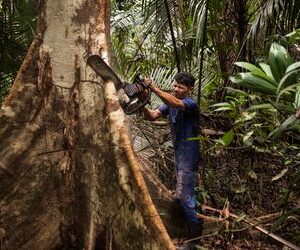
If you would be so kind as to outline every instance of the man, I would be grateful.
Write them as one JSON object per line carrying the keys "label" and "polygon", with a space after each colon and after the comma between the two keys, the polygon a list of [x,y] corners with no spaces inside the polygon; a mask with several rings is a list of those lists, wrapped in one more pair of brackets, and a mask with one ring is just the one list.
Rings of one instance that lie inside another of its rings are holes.
{"label": "man", "polygon": [[198,135],[199,119],[199,109],[197,103],[190,97],[195,83],[195,78],[190,74],[185,72],[175,74],[173,85],[173,95],[170,94],[161,90],[150,81],[152,80],[146,80],[145,84],[149,84],[148,86],[164,103],[158,109],[152,110],[145,108],[142,110],[144,114],[145,119],[153,121],[163,116],[168,116],[170,125],[175,156],[176,174],[176,196],[183,211],[187,221],[189,232],[191,237],[195,237],[200,235],[202,230],[202,222],[196,217],[194,191],[196,177],[196,173],[198,169],[199,155],[199,144],[197,140],[188,140],[188,138],[197,137]]}

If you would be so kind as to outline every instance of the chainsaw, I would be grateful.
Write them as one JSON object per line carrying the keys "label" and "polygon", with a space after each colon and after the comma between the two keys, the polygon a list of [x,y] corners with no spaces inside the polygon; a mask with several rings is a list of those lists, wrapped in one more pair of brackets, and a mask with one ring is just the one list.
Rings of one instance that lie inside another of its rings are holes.
{"label": "chainsaw", "polygon": [[116,88],[120,104],[125,113],[125,114],[129,115],[135,113],[149,102],[151,94],[151,89],[147,88],[143,84],[145,80],[140,74],[136,75],[132,83],[128,83],[121,81],[117,74],[111,69],[99,55],[90,55],[87,60],[87,64],[100,76],[106,81],[111,80],[114,84],[115,88]]}

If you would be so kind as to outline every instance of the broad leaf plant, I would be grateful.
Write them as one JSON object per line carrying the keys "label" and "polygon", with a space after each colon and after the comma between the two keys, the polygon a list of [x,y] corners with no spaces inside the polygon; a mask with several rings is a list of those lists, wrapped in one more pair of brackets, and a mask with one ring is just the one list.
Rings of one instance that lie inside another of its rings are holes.
{"label": "broad leaf plant", "polygon": [[236,65],[246,70],[246,72],[242,72],[230,77],[230,80],[237,85],[253,91],[253,92],[264,96],[264,100],[269,101],[266,103],[261,103],[250,107],[251,110],[258,109],[275,109],[281,116],[285,117],[284,121],[274,130],[270,132],[269,137],[274,138],[286,131],[291,130],[298,130],[300,127],[299,121],[300,115],[300,82],[299,78],[300,62],[294,62],[288,51],[284,47],[277,43],[273,43],[269,51],[268,64],[260,62],[258,66],[247,62],[236,62]]}

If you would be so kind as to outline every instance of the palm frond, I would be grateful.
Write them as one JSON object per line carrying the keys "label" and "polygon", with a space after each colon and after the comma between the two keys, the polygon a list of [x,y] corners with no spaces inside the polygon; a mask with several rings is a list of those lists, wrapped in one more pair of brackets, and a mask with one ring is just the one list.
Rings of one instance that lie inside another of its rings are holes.
{"label": "palm frond", "polygon": [[259,36],[260,31],[264,37],[271,34],[284,32],[285,33],[292,32],[294,29],[299,28],[300,22],[300,5],[298,0],[268,0],[266,1],[261,1],[261,4],[259,8],[255,13],[255,19],[252,24],[249,32],[247,38],[253,41],[255,41]]}
{"label": "palm frond", "polygon": [[[168,33],[168,29],[167,10],[166,11],[164,0],[153,0],[151,1],[144,1],[142,12],[143,12],[144,19],[145,23],[147,23],[148,28],[146,32],[154,32],[157,37],[163,38],[165,37],[164,35]],[[175,11],[174,1],[169,0],[167,1],[169,8],[170,13],[171,17],[176,15]]]}
{"label": "palm frond", "polygon": [[3,1],[0,10],[0,85],[0,103],[9,90],[12,83],[13,79],[17,72],[28,48],[33,38],[37,20],[37,1],[31,0],[25,0],[21,1]]}
{"label": "palm frond", "polygon": [[11,15],[3,15],[3,13],[0,13],[0,57],[1,57],[0,61],[1,69],[5,71],[22,60],[23,57],[27,49],[27,47],[30,43],[33,37],[32,26],[35,26],[35,20],[32,19],[28,20],[28,18]]}
{"label": "palm frond", "polygon": [[111,21],[111,29],[112,33],[119,31],[128,31],[136,26],[141,24],[143,20],[140,11],[140,6],[137,4],[133,6],[128,10],[126,11],[115,10],[112,12]]}
{"label": "palm frond", "polygon": [[[157,86],[161,89],[167,92],[171,92],[172,90],[172,86],[171,84],[175,75],[177,72],[177,70],[175,69],[160,67],[161,68],[157,68],[152,71],[150,76],[154,81]],[[159,99],[157,95],[152,95],[151,98],[151,108],[157,108],[162,102],[160,98]]]}
{"label": "palm frond", "polygon": [[252,25],[251,26],[248,36],[249,39],[250,37],[253,41],[258,35],[258,31],[259,33],[263,29],[265,33],[266,32],[274,27],[276,19],[278,18],[280,11],[283,7],[282,1],[280,0],[269,0],[265,1],[262,1],[258,11],[256,12],[255,19]]}
{"label": "palm frond", "polygon": [[14,77],[15,77],[13,73],[6,74],[2,72],[0,74],[0,106],[3,101],[5,97],[8,93],[10,89],[13,82]]}
{"label": "palm frond", "polygon": [[195,39],[196,43],[195,44],[199,51],[200,42],[203,35],[203,33],[205,22],[205,12],[207,0],[199,0],[201,1],[192,0],[190,3],[189,9],[192,17],[193,31],[195,31]]}

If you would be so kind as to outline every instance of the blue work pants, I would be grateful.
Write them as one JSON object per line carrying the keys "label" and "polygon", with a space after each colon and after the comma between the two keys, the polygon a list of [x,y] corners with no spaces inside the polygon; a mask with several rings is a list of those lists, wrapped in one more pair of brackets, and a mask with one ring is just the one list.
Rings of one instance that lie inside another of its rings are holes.
{"label": "blue work pants", "polygon": [[188,222],[189,223],[198,223],[198,219],[196,215],[195,204],[194,191],[197,171],[185,170],[180,170],[182,169],[178,170],[177,171],[176,176],[177,180],[176,185],[176,195],[182,208]]}

